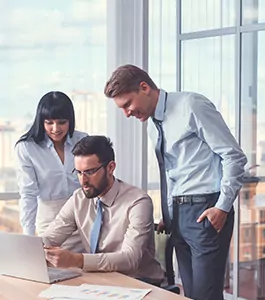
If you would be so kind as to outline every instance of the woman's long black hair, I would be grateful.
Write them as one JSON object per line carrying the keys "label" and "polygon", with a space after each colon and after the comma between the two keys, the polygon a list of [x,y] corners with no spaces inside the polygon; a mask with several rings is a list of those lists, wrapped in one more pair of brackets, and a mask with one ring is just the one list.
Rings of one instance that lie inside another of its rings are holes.
{"label": "woman's long black hair", "polygon": [[20,137],[16,144],[22,141],[26,141],[30,139],[33,139],[35,143],[39,144],[44,140],[45,136],[44,121],[48,119],[65,119],[69,121],[69,136],[72,137],[75,127],[75,117],[74,110],[72,102],[69,97],[65,94],[61,92],[57,91],[51,91],[44,95],[40,100],[37,109],[35,118],[33,124],[29,130],[29,131]]}

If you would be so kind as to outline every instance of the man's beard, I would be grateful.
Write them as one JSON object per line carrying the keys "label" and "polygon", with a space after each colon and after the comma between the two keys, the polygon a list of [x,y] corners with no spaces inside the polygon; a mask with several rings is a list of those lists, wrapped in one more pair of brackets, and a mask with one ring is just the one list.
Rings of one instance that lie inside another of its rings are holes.
{"label": "man's beard", "polygon": [[107,189],[108,185],[108,181],[106,173],[105,173],[101,181],[97,187],[93,185],[88,184],[84,185],[91,188],[88,190],[84,190],[84,188],[82,188],[83,192],[87,199],[88,198],[94,198],[99,196],[100,195]]}

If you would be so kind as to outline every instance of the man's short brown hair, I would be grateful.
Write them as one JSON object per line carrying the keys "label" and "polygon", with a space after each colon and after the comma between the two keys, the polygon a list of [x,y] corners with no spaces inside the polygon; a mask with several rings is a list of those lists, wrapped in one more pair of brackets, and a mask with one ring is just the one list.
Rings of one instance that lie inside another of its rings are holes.
{"label": "man's short brown hair", "polygon": [[120,95],[132,92],[138,92],[140,87],[140,83],[143,82],[147,83],[152,89],[157,89],[157,87],[153,81],[147,73],[143,70],[136,66],[130,64],[121,66],[115,70],[112,74],[110,78],[107,82],[104,89],[104,94],[109,98],[113,98]]}

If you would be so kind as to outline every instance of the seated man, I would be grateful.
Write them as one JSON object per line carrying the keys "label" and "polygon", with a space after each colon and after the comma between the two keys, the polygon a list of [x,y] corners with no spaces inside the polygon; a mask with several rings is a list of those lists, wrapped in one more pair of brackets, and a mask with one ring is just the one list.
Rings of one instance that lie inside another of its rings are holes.
{"label": "seated man", "polygon": [[[85,271],[118,271],[127,275],[155,284],[160,284],[165,274],[155,259],[153,212],[152,201],[147,194],[140,189],[125,183],[115,178],[113,174],[116,165],[112,145],[109,139],[103,136],[87,136],[76,144],[72,152],[74,156],[75,166],[74,171],[78,176],[82,188],[75,191],[72,196],[63,207],[55,219],[49,226],[42,236],[45,245],[46,258],[49,263],[56,267],[76,267],[81,268]],[[59,247],[77,228],[87,253],[82,254],[64,250]]]}

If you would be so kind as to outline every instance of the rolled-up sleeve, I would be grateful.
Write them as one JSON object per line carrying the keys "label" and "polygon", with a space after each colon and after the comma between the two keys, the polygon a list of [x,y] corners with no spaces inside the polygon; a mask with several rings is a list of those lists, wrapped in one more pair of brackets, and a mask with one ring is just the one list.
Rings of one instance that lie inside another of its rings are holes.
{"label": "rolled-up sleeve", "polygon": [[23,233],[29,235],[35,235],[35,228],[37,209],[38,204],[37,202],[37,198],[39,191],[37,180],[35,172],[34,167],[30,158],[25,142],[21,142],[16,145],[15,149],[16,167],[17,181],[19,189],[20,198],[19,202],[20,214],[20,222],[23,229]]}
{"label": "rolled-up sleeve", "polygon": [[222,169],[222,176],[220,190],[220,196],[216,205],[216,207],[227,212],[229,212],[233,205],[233,203],[241,187],[242,187],[243,177],[245,171],[244,167],[247,162],[247,158],[228,128],[221,115],[216,109],[213,103],[203,96],[199,96],[194,98],[192,103],[193,119],[196,124],[197,131],[197,135],[208,144],[212,151],[221,157]]}
{"label": "rolled-up sleeve", "polygon": [[148,197],[137,200],[128,212],[128,216],[129,223],[120,251],[109,253],[88,254],[84,254],[84,262],[83,271],[101,271],[108,272],[113,271],[128,272],[132,272],[138,269],[142,259],[144,251],[145,250],[150,239],[153,235],[154,228],[153,219],[153,205],[151,199]]}

